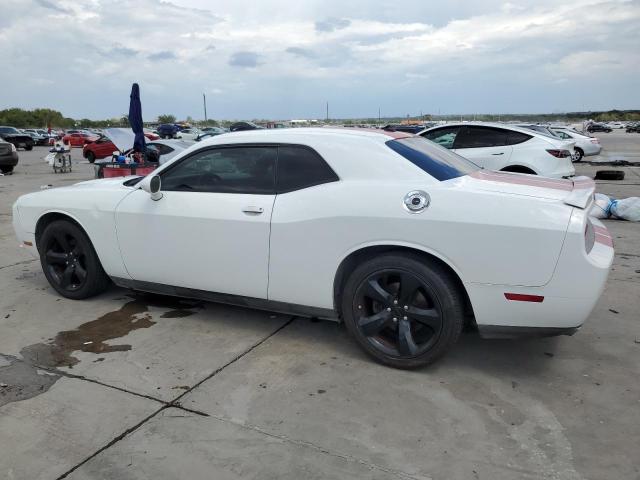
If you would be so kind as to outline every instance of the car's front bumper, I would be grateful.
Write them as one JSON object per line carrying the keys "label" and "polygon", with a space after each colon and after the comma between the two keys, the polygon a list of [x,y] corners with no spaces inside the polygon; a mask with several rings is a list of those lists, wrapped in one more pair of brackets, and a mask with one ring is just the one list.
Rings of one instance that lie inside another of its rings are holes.
{"label": "car's front bumper", "polygon": [[36,234],[27,232],[22,224],[17,203],[14,203],[12,210],[12,223],[18,244],[19,247],[24,248],[34,257],[38,258],[39,256],[36,244],[35,235]]}

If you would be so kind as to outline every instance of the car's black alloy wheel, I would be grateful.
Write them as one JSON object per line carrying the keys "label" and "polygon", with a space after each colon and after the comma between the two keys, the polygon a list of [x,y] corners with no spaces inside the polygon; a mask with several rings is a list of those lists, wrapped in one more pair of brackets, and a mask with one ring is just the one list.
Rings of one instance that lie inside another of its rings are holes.
{"label": "car's black alloy wheel", "polygon": [[59,220],[47,225],[39,240],[38,245],[42,267],[48,281],[55,290],[67,298],[80,299],[95,295],[105,290],[109,283],[109,279],[103,270],[98,258],[89,239],[82,229],[70,221]]}
{"label": "car's black alloy wheel", "polygon": [[463,299],[450,272],[437,264],[428,264],[423,258],[412,255],[387,254],[368,261],[356,268],[347,281],[343,295],[342,308],[343,318],[348,329],[362,347],[382,363],[400,368],[414,368],[430,363],[440,356],[458,339],[463,323]]}

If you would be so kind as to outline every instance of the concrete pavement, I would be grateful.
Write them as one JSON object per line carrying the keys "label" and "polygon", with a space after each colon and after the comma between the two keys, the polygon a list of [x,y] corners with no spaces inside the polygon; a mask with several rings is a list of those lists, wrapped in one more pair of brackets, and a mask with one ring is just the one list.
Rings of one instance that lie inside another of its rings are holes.
{"label": "concrete pavement", "polygon": [[[467,332],[454,350],[435,366],[411,373],[382,367],[363,355],[340,325],[213,304],[138,294],[115,288],[89,301],[75,302],[58,297],[47,284],[38,263],[19,250],[10,225],[10,207],[17,196],[47,184],[60,185],[91,178],[92,166],[79,163],[71,174],[54,175],[40,159],[45,149],[37,148],[32,152],[20,152],[21,162],[14,175],[0,178],[0,477],[11,479],[170,479],[302,478],[569,479],[640,478],[640,387],[637,380],[640,363],[640,225],[618,221],[606,221],[616,243],[615,264],[606,289],[591,317],[575,336],[544,339],[487,341]],[[598,182],[598,191],[620,197],[640,194],[640,169],[627,167],[624,182]],[[636,143],[605,147],[640,152],[639,134]],[[578,172],[593,175],[598,167],[578,165]]]}

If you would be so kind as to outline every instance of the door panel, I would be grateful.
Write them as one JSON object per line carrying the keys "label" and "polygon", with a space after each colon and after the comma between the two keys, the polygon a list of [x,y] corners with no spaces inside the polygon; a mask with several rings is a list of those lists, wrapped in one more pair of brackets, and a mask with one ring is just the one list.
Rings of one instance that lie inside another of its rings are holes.
{"label": "door panel", "polygon": [[510,159],[513,149],[511,146],[499,146],[501,147],[468,148],[454,149],[455,152],[482,167],[492,170],[499,170],[509,164]]}
{"label": "door panel", "polygon": [[513,150],[512,146],[507,145],[508,141],[508,131],[500,128],[480,126],[466,126],[458,135],[455,140],[454,147],[455,152],[482,167],[493,170],[499,170],[509,164],[510,158]]}
{"label": "door panel", "polygon": [[116,224],[119,244],[127,271],[133,279],[196,289],[261,298],[267,298],[270,221],[275,195],[237,194],[202,192],[186,192],[172,191],[164,192],[161,200],[153,201],[148,193],[136,189],[120,203],[116,212]]}

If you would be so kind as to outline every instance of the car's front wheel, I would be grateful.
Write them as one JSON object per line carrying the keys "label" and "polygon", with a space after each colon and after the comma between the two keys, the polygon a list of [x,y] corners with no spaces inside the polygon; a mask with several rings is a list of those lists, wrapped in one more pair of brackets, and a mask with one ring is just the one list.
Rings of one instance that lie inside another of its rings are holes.
{"label": "car's front wheel", "polygon": [[42,267],[46,277],[53,288],[64,297],[75,299],[84,299],[101,293],[108,287],[110,280],[104,271],[96,253],[86,233],[73,222],[66,220],[58,220],[49,224],[44,230],[38,241],[38,247]]}
{"label": "car's front wheel", "polygon": [[398,368],[415,368],[430,364],[446,352],[457,341],[462,330],[464,317],[464,299],[452,274],[439,264],[430,262],[416,255],[396,253],[390,253],[373,258],[357,266],[347,280],[342,295],[342,316],[348,330],[362,348],[381,363]]}
{"label": "car's front wheel", "polygon": [[13,166],[0,166],[0,172],[2,172],[4,174],[9,174],[13,172],[14,168]]}
{"label": "car's front wheel", "polygon": [[91,151],[87,151],[86,155],[86,159],[90,162],[88,163],[94,163],[96,159],[95,153]]}
{"label": "car's front wheel", "polygon": [[24,148],[27,151],[31,151],[33,149],[33,145],[31,144],[26,144]]}

